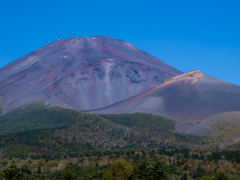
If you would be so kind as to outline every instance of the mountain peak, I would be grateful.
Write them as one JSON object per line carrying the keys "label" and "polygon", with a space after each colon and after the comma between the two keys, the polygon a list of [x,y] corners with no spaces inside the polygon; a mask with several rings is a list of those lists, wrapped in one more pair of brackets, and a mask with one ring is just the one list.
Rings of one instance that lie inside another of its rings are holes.
{"label": "mountain peak", "polygon": [[169,79],[163,82],[164,84],[167,83],[173,83],[171,82],[186,80],[184,81],[192,80],[192,83],[196,83],[199,79],[202,79],[202,77],[204,74],[199,70],[193,70],[195,71],[190,71],[190,72],[179,75]]}
{"label": "mountain peak", "polygon": [[72,41],[83,39],[82,40],[84,39],[85,40],[92,41],[105,40],[118,41],[110,37],[106,36],[92,36],[88,38],[89,37],[84,36],[80,37],[72,36],[62,41],[69,41],[67,42]]}
{"label": "mountain peak", "polygon": [[177,75],[182,74],[182,72],[176,69],[146,53],[138,49],[129,43],[102,36],[93,36],[89,38],[85,37],[77,37],[73,36],[65,40],[58,40],[18,59],[6,66],[0,69],[0,103],[4,112],[29,102],[42,101],[53,105],[60,104],[64,104],[75,108],[84,110],[100,108],[117,102],[138,94],[154,87],[160,84],[165,80]]}

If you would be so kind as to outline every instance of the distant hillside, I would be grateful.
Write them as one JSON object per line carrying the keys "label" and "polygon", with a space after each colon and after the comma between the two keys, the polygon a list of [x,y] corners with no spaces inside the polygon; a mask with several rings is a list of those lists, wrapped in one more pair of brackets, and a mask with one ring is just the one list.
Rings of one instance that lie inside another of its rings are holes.
{"label": "distant hillside", "polygon": [[203,135],[207,135],[212,133],[213,131],[214,130],[210,127],[217,124],[222,125],[227,125],[240,128],[240,111],[238,112],[226,112],[215,115],[208,118],[203,121],[195,126],[185,131],[184,133],[188,134]]}
{"label": "distant hillside", "polygon": [[54,107],[46,106],[42,103],[32,103],[32,104],[14,109],[5,114],[0,117],[0,135],[6,134],[10,134],[27,131],[28,130],[36,130],[47,129],[65,126],[77,125],[81,125],[85,123],[90,123],[98,125],[100,123],[105,123],[109,125],[129,127],[138,130],[143,130],[145,129],[150,131],[153,130],[170,132],[174,130],[175,121],[168,118],[163,117],[150,114],[135,113],[135,114],[109,115],[100,115],[90,114],[86,112],[67,109],[65,109],[58,107]]}
{"label": "distant hillside", "polygon": [[46,129],[64,126],[67,125],[75,125],[81,122],[88,121],[89,119],[97,121],[102,118],[99,116],[92,115],[78,111],[71,110],[58,107],[52,107],[46,106],[42,103],[32,103],[32,104],[14,109],[5,114],[0,117],[0,134],[10,134],[29,130],[40,129]]}
{"label": "distant hillside", "polygon": [[[233,145],[234,144],[240,142],[240,111],[235,111],[237,112],[227,112],[218,114],[210,117],[206,119],[198,124],[194,126],[187,123],[177,124],[176,126],[176,130],[183,133],[204,136],[208,137],[214,140],[215,144],[219,144],[220,147],[225,148],[226,146],[231,147],[238,147]],[[189,127],[186,130],[182,130],[178,127],[182,127],[181,126]]]}
{"label": "distant hillside", "polygon": [[[37,153],[42,153],[42,151],[63,151],[67,150],[72,152],[74,151],[110,149],[115,148],[133,148],[156,147],[161,144],[163,145],[184,146],[192,148],[202,146],[208,146],[209,142],[204,139],[194,135],[188,135],[174,132],[175,121],[168,118],[150,114],[139,113],[115,115],[95,115],[84,112],[65,109],[57,107],[51,108],[42,104],[35,103],[18,109],[12,110],[1,117],[0,132],[2,135],[0,138],[0,144],[6,154],[10,150],[19,155],[20,154],[33,151]],[[20,150],[22,146],[22,153]],[[6,146],[8,150],[6,152]]]}
{"label": "distant hillside", "polygon": [[214,149],[220,147],[226,147],[221,144],[227,140],[223,138],[227,131],[236,132],[228,128],[223,134],[219,133],[208,136],[199,136],[174,132],[176,121],[168,118],[151,114],[140,113],[112,115],[105,114],[101,115],[90,114],[85,112],[71,110],[58,107],[50,107],[40,103],[35,103],[27,106],[12,110],[1,117],[0,130],[0,153],[8,157],[12,156],[17,157],[28,156],[29,152],[41,155],[47,153],[47,154],[63,152],[73,154],[76,152],[84,152],[100,150],[117,149],[142,148],[157,148],[160,146],[169,147],[184,147],[192,149]]}

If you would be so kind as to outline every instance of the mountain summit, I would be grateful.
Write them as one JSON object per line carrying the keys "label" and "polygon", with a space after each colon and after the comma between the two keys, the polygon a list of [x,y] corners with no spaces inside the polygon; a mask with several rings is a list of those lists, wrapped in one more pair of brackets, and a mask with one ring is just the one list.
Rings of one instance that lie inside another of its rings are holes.
{"label": "mountain summit", "polygon": [[38,101],[45,102],[54,106],[59,106],[84,110],[101,108],[126,99],[152,88],[166,80],[175,76],[182,74],[182,72],[153,57],[130,44],[121,40],[115,40],[109,37],[92,37],[88,38],[84,37],[79,38],[75,37],[70,37],[69,39],[63,40],[57,40],[12,62],[4,67],[0,69],[0,108],[3,113],[27,103]]}

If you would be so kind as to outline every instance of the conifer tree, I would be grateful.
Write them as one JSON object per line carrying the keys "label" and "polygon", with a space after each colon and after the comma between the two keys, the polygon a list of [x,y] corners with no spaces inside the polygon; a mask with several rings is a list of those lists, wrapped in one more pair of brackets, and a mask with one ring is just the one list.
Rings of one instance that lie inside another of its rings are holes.
{"label": "conifer tree", "polygon": [[188,178],[186,172],[181,176],[180,180],[188,180]]}
{"label": "conifer tree", "polygon": [[9,180],[21,180],[23,177],[23,175],[17,171],[19,170],[18,169],[16,165],[14,164],[13,163],[10,167],[3,171],[1,175],[0,176],[2,179]]}
{"label": "conifer tree", "polygon": [[74,175],[71,171],[67,170],[63,175],[61,179],[62,180],[76,180],[77,179],[76,175]]}

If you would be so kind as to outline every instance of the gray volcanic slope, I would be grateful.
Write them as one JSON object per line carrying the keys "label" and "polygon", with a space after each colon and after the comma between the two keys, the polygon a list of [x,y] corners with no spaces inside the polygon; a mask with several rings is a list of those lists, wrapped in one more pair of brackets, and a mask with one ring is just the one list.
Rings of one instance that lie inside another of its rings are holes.
{"label": "gray volcanic slope", "polygon": [[0,113],[5,113],[11,109],[18,107],[24,104],[36,101],[42,101],[54,105],[85,110],[94,109],[104,107],[138,94],[147,90],[161,83],[165,80],[183,73],[179,71],[128,43],[107,37],[94,37],[88,38],[84,37],[80,38],[72,37],[66,40],[58,40],[33,52],[26,55],[14,61],[0,69]]}
{"label": "gray volcanic slope", "polygon": [[235,127],[239,127],[240,129],[240,111],[235,111],[237,112],[228,112],[220,113],[216,115],[210,117],[204,120],[195,126],[183,132],[184,133],[189,134],[202,135],[206,135],[211,134],[213,130],[212,129],[210,126],[215,124],[230,125]]}
{"label": "gray volcanic slope", "polygon": [[184,74],[177,76],[165,81],[161,84],[153,88],[133,97],[123,101],[98,110],[93,111],[92,113],[105,114],[110,114],[131,113],[138,112],[151,113],[161,115],[183,121],[188,121],[192,122],[201,121],[208,117],[222,112],[233,111],[240,111],[240,86],[225,82],[210,76],[206,75],[201,72],[197,70]]}

